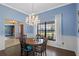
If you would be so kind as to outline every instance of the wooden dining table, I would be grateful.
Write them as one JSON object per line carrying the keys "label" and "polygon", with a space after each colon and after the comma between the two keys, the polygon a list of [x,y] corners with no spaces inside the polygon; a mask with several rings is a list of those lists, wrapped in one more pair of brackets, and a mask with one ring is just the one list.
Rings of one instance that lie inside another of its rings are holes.
{"label": "wooden dining table", "polygon": [[33,46],[37,46],[43,44],[43,42],[46,40],[42,39],[37,39],[29,38],[27,39],[26,40],[26,44],[32,45]]}
{"label": "wooden dining table", "polygon": [[39,39],[27,38],[26,40],[26,44],[31,45],[33,48],[33,55],[35,55],[35,53],[34,52],[36,47],[42,45],[45,40],[43,39]]}

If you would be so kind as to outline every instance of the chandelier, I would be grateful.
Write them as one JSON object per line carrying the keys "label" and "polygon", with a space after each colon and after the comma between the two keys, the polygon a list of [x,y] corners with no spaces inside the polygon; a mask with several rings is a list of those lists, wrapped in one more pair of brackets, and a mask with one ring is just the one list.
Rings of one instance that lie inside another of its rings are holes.
{"label": "chandelier", "polygon": [[26,18],[26,23],[30,25],[34,25],[40,22],[40,20],[38,20],[38,16],[33,13],[34,9],[34,4],[32,2],[32,14],[28,15]]}

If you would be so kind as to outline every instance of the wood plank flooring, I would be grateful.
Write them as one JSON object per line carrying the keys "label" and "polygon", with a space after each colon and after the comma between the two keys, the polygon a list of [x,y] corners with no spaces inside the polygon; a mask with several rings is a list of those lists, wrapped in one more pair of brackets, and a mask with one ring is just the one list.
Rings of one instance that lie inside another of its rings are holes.
{"label": "wood plank flooring", "polygon": [[[71,51],[66,50],[58,48],[47,46],[47,56],[75,56],[75,53]],[[17,46],[14,46],[7,48],[4,50],[0,51],[0,56],[20,56],[21,55],[20,52],[20,45],[15,45]]]}

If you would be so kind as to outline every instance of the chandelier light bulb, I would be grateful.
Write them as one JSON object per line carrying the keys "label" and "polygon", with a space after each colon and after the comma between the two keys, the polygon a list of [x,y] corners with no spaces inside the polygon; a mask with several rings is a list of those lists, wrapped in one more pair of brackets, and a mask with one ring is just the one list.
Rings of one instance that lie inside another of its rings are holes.
{"label": "chandelier light bulb", "polygon": [[33,11],[34,11],[33,8],[34,10],[34,5],[32,3],[32,13],[28,16],[26,18],[26,23],[30,25],[34,25],[38,23],[39,22],[41,21],[38,20],[38,16],[35,15]]}

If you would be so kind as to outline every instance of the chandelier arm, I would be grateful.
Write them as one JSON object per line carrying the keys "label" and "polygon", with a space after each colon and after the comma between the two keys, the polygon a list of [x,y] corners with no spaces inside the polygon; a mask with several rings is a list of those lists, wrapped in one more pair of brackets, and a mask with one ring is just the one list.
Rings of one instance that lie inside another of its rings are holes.
{"label": "chandelier arm", "polygon": [[28,25],[33,25],[38,23],[38,21],[39,21],[37,16],[35,15],[34,14],[34,3],[32,3],[32,10],[31,8],[32,12],[31,15],[30,15],[26,18],[27,22],[26,23],[30,24]]}

